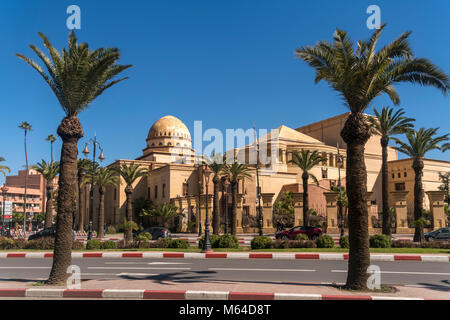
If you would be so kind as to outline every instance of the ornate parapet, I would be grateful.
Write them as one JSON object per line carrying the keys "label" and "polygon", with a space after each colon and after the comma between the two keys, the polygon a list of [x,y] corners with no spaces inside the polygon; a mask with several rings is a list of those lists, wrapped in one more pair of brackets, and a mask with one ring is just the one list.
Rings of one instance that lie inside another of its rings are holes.
{"label": "ornate parapet", "polygon": [[427,191],[426,193],[428,196],[430,203],[430,210],[433,220],[433,229],[442,228],[442,227],[446,227],[446,216],[444,211],[444,207],[445,191]]}

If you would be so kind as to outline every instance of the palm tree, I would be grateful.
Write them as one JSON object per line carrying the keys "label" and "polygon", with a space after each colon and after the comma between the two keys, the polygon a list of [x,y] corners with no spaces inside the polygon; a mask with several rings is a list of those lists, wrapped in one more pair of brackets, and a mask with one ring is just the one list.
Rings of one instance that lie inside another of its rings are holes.
{"label": "palm tree", "polygon": [[404,133],[413,128],[413,118],[408,118],[404,116],[403,108],[401,108],[394,113],[394,109],[389,107],[383,107],[380,114],[374,107],[375,117],[369,117],[368,119],[375,133],[381,136],[382,158],[382,214],[383,218],[382,227],[382,233],[389,236],[391,235],[391,219],[388,195],[389,195],[388,188],[388,161],[387,148],[391,136]]}
{"label": "palm tree", "polygon": [[24,130],[24,144],[25,156],[26,166],[25,181],[24,202],[24,212],[23,229],[24,233],[26,229],[26,221],[27,217],[26,206],[27,195],[28,177],[28,166],[27,145],[27,132],[32,130],[32,127],[28,122],[24,121],[17,127]]}
{"label": "palm tree", "polygon": [[302,171],[303,197],[303,221],[305,226],[309,226],[309,218],[308,185],[308,181],[310,177],[318,186],[318,180],[313,174],[308,172],[316,166],[320,164],[320,162],[326,161],[326,158],[322,157],[317,150],[312,151],[303,149],[299,152],[292,152],[292,158],[289,162],[299,167]]}
{"label": "palm tree", "polygon": [[83,192],[83,187],[85,187],[85,185],[84,180],[88,172],[88,171],[92,169],[92,163],[93,162],[88,159],[78,159],[77,162],[77,172],[78,200],[78,222],[77,220],[78,230],[83,232],[85,221],[84,222],[85,214],[83,211],[83,207],[82,203],[83,197],[82,198]]}
{"label": "palm tree", "polygon": [[87,43],[78,43],[73,30],[68,37],[68,51],[64,47],[61,53],[53,46],[44,34],[38,33],[49,52],[50,57],[46,56],[43,52],[34,45],[29,46],[42,61],[46,68],[47,72],[38,64],[22,54],[15,54],[27,63],[40,74],[56,96],[66,116],[62,120],[57,130],[57,134],[62,138],[62,144],[60,162],[60,173],[58,199],[58,217],[56,225],[56,231],[54,255],[52,268],[47,283],[54,285],[63,283],[68,276],[67,269],[71,262],[72,240],[72,221],[73,205],[76,194],[78,141],[83,135],[82,127],[77,115],[85,109],[96,98],[109,88],[127,78],[113,79],[123,71],[132,65],[117,65],[120,55],[118,48],[101,48],[91,51]]}
{"label": "palm tree", "polygon": [[218,235],[220,230],[220,220],[219,209],[220,205],[219,192],[219,185],[223,168],[224,168],[225,162],[224,157],[218,154],[214,154],[211,158],[206,160],[207,164],[214,174],[212,181],[213,181],[214,190],[213,201],[212,222],[213,234]]}
{"label": "palm tree", "polygon": [[178,209],[175,205],[171,204],[162,204],[162,205],[148,209],[143,209],[143,215],[148,215],[156,217],[161,219],[164,227],[169,227],[169,221],[170,221],[174,218],[179,216],[182,215],[178,210]]}
{"label": "palm tree", "polygon": [[415,173],[414,194],[414,211],[415,227],[414,242],[424,242],[423,223],[423,201],[424,193],[422,179],[424,164],[422,159],[424,158],[426,153],[434,149],[441,149],[439,143],[448,141],[448,134],[441,136],[436,136],[437,128],[426,129],[422,128],[417,131],[413,130],[406,133],[407,142],[404,142],[396,138],[393,138],[398,145],[397,150],[407,155],[413,159],[412,167]]}
{"label": "palm tree", "polygon": [[239,164],[237,161],[232,164],[225,164],[223,168],[223,174],[229,181],[231,186],[232,192],[232,209],[231,234],[236,236],[237,208],[237,204],[236,200],[237,196],[237,189],[239,180],[246,178],[250,178],[251,176],[250,172],[252,171],[248,165],[244,164]]}
{"label": "palm tree", "polygon": [[316,46],[307,46],[296,50],[297,57],[305,61],[316,70],[315,82],[326,81],[330,87],[339,93],[350,112],[341,132],[341,136],[347,145],[346,184],[349,200],[348,220],[349,224],[349,263],[346,287],[358,290],[367,288],[367,269],[370,263],[370,258],[368,232],[368,212],[366,200],[367,194],[367,175],[364,156],[364,147],[371,134],[370,126],[364,112],[374,98],[386,93],[396,106],[401,102],[394,85],[403,82],[408,82],[437,87],[445,95],[449,87],[449,79],[447,75],[428,60],[414,57],[408,42],[410,31],[403,34],[395,40],[376,52],[375,48],[385,24],[380,29],[376,30],[368,41],[358,41],[356,51],[354,51],[352,42],[345,31],[337,29],[334,34],[334,42],[320,41]]}
{"label": "palm tree", "polygon": [[450,143],[446,143],[442,145],[442,152],[444,152],[448,150],[450,150]]}
{"label": "palm tree", "polygon": [[95,183],[98,187],[99,195],[99,205],[100,211],[99,209],[98,225],[97,238],[104,238],[104,196],[107,186],[117,186],[119,182],[119,178],[114,170],[107,168],[99,168],[95,175]]}
{"label": "palm tree", "polygon": [[56,140],[56,137],[52,134],[50,134],[45,140],[50,142],[51,148],[51,162],[53,162],[53,144]]}
{"label": "palm tree", "polygon": [[[0,165],[0,173],[2,173],[6,178],[6,170],[9,174],[10,172],[11,171],[9,167],[5,165]],[[0,157],[0,162],[2,162],[6,160],[2,157]]]}
{"label": "palm tree", "polygon": [[[132,200],[131,201],[132,195],[134,190],[133,185],[140,177],[146,176],[149,174],[148,169],[144,168],[137,164],[132,164],[128,165],[123,163],[119,168],[115,168],[116,172],[120,175],[125,182],[126,185],[125,189],[126,199],[126,222],[133,221]],[[132,241],[132,229],[127,229],[124,236],[125,243],[128,243]]]}
{"label": "palm tree", "polygon": [[53,220],[53,193],[54,189],[53,185],[53,181],[59,173],[59,162],[53,162],[47,163],[43,158],[41,162],[31,167],[42,175],[46,181],[46,192],[47,198],[45,216],[45,222],[44,227],[51,227]]}

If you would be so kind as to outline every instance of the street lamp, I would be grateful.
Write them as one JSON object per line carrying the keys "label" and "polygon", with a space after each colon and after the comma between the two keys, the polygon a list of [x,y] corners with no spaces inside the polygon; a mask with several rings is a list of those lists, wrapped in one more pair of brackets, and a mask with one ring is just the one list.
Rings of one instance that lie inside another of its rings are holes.
{"label": "street lamp", "polygon": [[89,217],[88,238],[86,239],[90,240],[92,239],[92,235],[93,213],[93,203],[94,185],[95,173],[96,157],[95,159],[96,154],[96,150],[97,146],[100,149],[101,153],[99,157],[97,158],[101,161],[102,161],[104,160],[103,151],[99,143],[96,139],[96,134],[94,134],[94,138],[89,140],[85,145],[85,150],[84,148],[83,153],[87,159],[89,154],[88,145],[93,144],[92,172],[91,171],[92,176],[90,194]]}
{"label": "street lamp", "polygon": [[226,199],[224,198],[224,194],[222,197],[225,201],[225,231],[224,229],[225,234],[228,234],[229,225],[228,218],[228,188],[230,184],[229,180],[227,179],[225,179],[223,183],[224,189],[223,191],[226,190]]}
{"label": "street lamp", "polygon": [[342,199],[342,195],[341,180],[340,173],[341,167],[343,163],[343,158],[341,154],[340,156],[339,143],[337,143],[337,150],[338,154],[337,154],[338,174],[338,185],[339,191],[338,206],[339,216],[341,220],[341,224],[340,237],[344,236],[345,232],[344,228],[345,226],[345,222],[343,214]]}
{"label": "street lamp", "polygon": [[213,251],[211,247],[211,244],[209,234],[209,230],[210,222],[209,224],[208,203],[208,186],[210,177],[212,173],[212,171],[209,167],[208,165],[204,165],[203,170],[203,175],[205,180],[206,192],[205,196],[206,198],[206,204],[205,209],[206,207],[205,226],[205,237],[202,252],[206,253],[211,252]]}
{"label": "street lamp", "polygon": [[198,213],[198,223],[199,229],[198,236],[200,237],[202,234],[201,215],[200,200],[201,202],[201,194],[203,193],[201,173],[200,172],[200,166],[197,162],[194,166],[197,170],[198,178],[198,189],[199,187],[198,196],[198,203],[197,207]]}
{"label": "street lamp", "polygon": [[257,196],[258,212],[259,236],[263,236],[263,220],[261,204],[261,188],[259,182],[259,151],[260,153],[259,146],[259,140],[257,139],[255,126],[253,127],[254,131],[255,144],[256,152],[256,171],[257,185],[256,190]]}
{"label": "street lamp", "polygon": [[3,185],[3,187],[1,189],[3,193],[3,198],[2,205],[3,203],[2,210],[2,225],[1,234],[3,238],[4,236],[4,230],[6,225],[5,222],[5,206],[6,192],[8,191],[8,187],[5,186],[7,185]]}

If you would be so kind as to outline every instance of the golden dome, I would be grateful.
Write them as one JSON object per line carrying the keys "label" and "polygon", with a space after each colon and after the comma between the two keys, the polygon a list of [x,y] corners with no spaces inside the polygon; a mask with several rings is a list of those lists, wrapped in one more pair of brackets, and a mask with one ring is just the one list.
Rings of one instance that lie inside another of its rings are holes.
{"label": "golden dome", "polygon": [[159,137],[175,137],[182,138],[190,140],[191,138],[189,130],[183,122],[174,116],[169,115],[161,118],[154,123],[151,128],[148,135],[147,139]]}

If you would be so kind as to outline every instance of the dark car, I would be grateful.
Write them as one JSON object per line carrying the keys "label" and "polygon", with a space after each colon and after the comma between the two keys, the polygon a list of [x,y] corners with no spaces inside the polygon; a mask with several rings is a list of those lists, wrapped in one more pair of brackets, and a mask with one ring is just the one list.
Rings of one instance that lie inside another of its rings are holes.
{"label": "dark car", "polygon": [[424,234],[425,239],[428,241],[449,241],[450,239],[450,228],[439,228],[439,229],[428,232]]}
{"label": "dark car", "polygon": [[[33,234],[28,237],[28,240],[34,240],[45,237],[55,237],[56,233],[56,227],[54,226],[49,227],[45,228],[38,232]],[[75,234],[76,233],[72,232],[72,236],[75,241]]]}
{"label": "dark car", "polygon": [[309,239],[314,240],[316,239],[323,233],[321,229],[319,228],[308,226],[297,226],[288,230],[282,231],[276,233],[276,239],[291,240],[295,240],[296,236],[299,234],[305,234],[307,235]]}
{"label": "dark car", "polygon": [[160,227],[150,227],[140,231],[136,232],[135,235],[135,236],[141,233],[146,232],[151,234],[152,236],[152,240],[157,240],[160,238],[170,238],[171,236],[171,234],[168,228]]}

